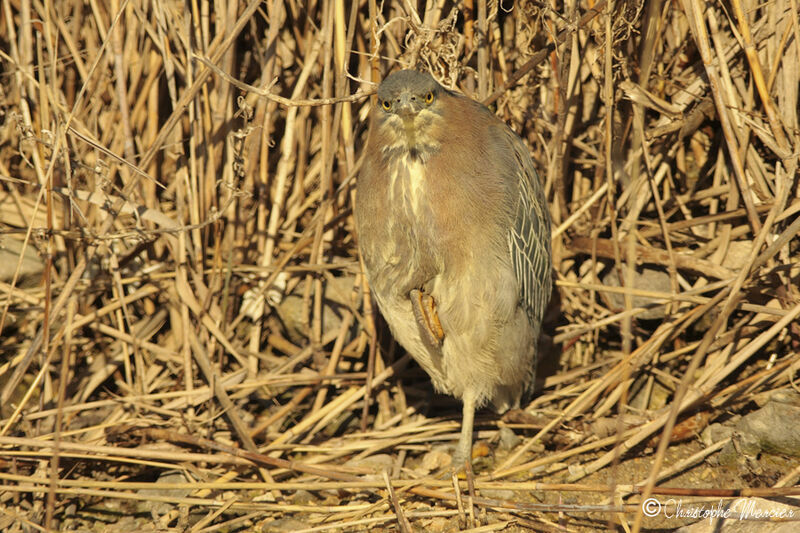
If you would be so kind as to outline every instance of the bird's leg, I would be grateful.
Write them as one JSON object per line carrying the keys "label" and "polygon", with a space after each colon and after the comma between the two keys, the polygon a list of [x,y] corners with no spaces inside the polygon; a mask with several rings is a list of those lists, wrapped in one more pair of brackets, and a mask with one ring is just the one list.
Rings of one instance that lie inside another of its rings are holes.
{"label": "bird's leg", "polygon": [[417,321],[429,342],[434,346],[440,346],[444,337],[444,332],[436,310],[435,300],[430,295],[425,293],[418,289],[412,289],[409,294],[414,314]]}
{"label": "bird's leg", "polygon": [[472,453],[472,442],[474,421],[475,405],[476,407],[475,396],[470,392],[465,392],[462,399],[463,403],[461,432],[456,451],[453,457],[452,465],[454,469],[458,470],[464,467],[468,461],[471,465]]}

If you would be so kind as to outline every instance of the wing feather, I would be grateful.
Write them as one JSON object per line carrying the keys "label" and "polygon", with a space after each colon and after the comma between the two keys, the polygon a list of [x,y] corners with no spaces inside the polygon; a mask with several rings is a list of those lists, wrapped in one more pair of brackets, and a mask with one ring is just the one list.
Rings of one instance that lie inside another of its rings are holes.
{"label": "wing feather", "polygon": [[509,139],[514,151],[514,171],[518,194],[514,201],[513,221],[508,236],[508,241],[513,269],[520,288],[520,300],[537,332],[541,323],[545,308],[550,298],[552,286],[551,223],[543,188],[530,156],[523,142],[513,132],[509,131]]}

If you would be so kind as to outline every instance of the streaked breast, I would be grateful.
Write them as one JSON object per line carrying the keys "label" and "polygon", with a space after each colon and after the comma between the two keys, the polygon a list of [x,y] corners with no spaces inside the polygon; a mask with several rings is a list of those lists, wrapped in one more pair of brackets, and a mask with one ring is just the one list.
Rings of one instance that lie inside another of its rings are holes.
{"label": "streaked breast", "polygon": [[389,166],[390,200],[393,205],[401,206],[411,215],[417,217],[421,214],[427,191],[426,174],[426,165],[418,157],[414,157],[407,152],[398,157],[394,158]]}

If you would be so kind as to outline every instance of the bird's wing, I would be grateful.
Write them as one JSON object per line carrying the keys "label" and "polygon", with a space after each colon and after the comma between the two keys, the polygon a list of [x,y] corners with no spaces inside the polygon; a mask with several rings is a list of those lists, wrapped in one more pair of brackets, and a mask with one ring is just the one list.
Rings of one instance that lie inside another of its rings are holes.
{"label": "bird's wing", "polygon": [[513,222],[508,237],[509,246],[513,268],[520,287],[520,300],[535,327],[540,326],[545,307],[550,299],[552,284],[552,265],[550,241],[551,231],[550,218],[543,189],[526,146],[516,135],[509,131],[509,137],[514,153],[514,177],[517,184],[517,196],[514,200]]}

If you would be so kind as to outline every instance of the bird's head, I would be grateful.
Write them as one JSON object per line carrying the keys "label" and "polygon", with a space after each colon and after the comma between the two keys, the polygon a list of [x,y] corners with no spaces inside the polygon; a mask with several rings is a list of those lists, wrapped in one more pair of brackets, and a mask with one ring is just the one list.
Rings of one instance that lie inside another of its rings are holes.
{"label": "bird's head", "polygon": [[391,74],[380,84],[377,95],[378,101],[375,120],[381,134],[385,141],[384,149],[406,149],[413,155],[422,155],[438,148],[436,133],[442,120],[443,108],[443,100],[451,94],[429,74],[413,70],[403,70]]}

